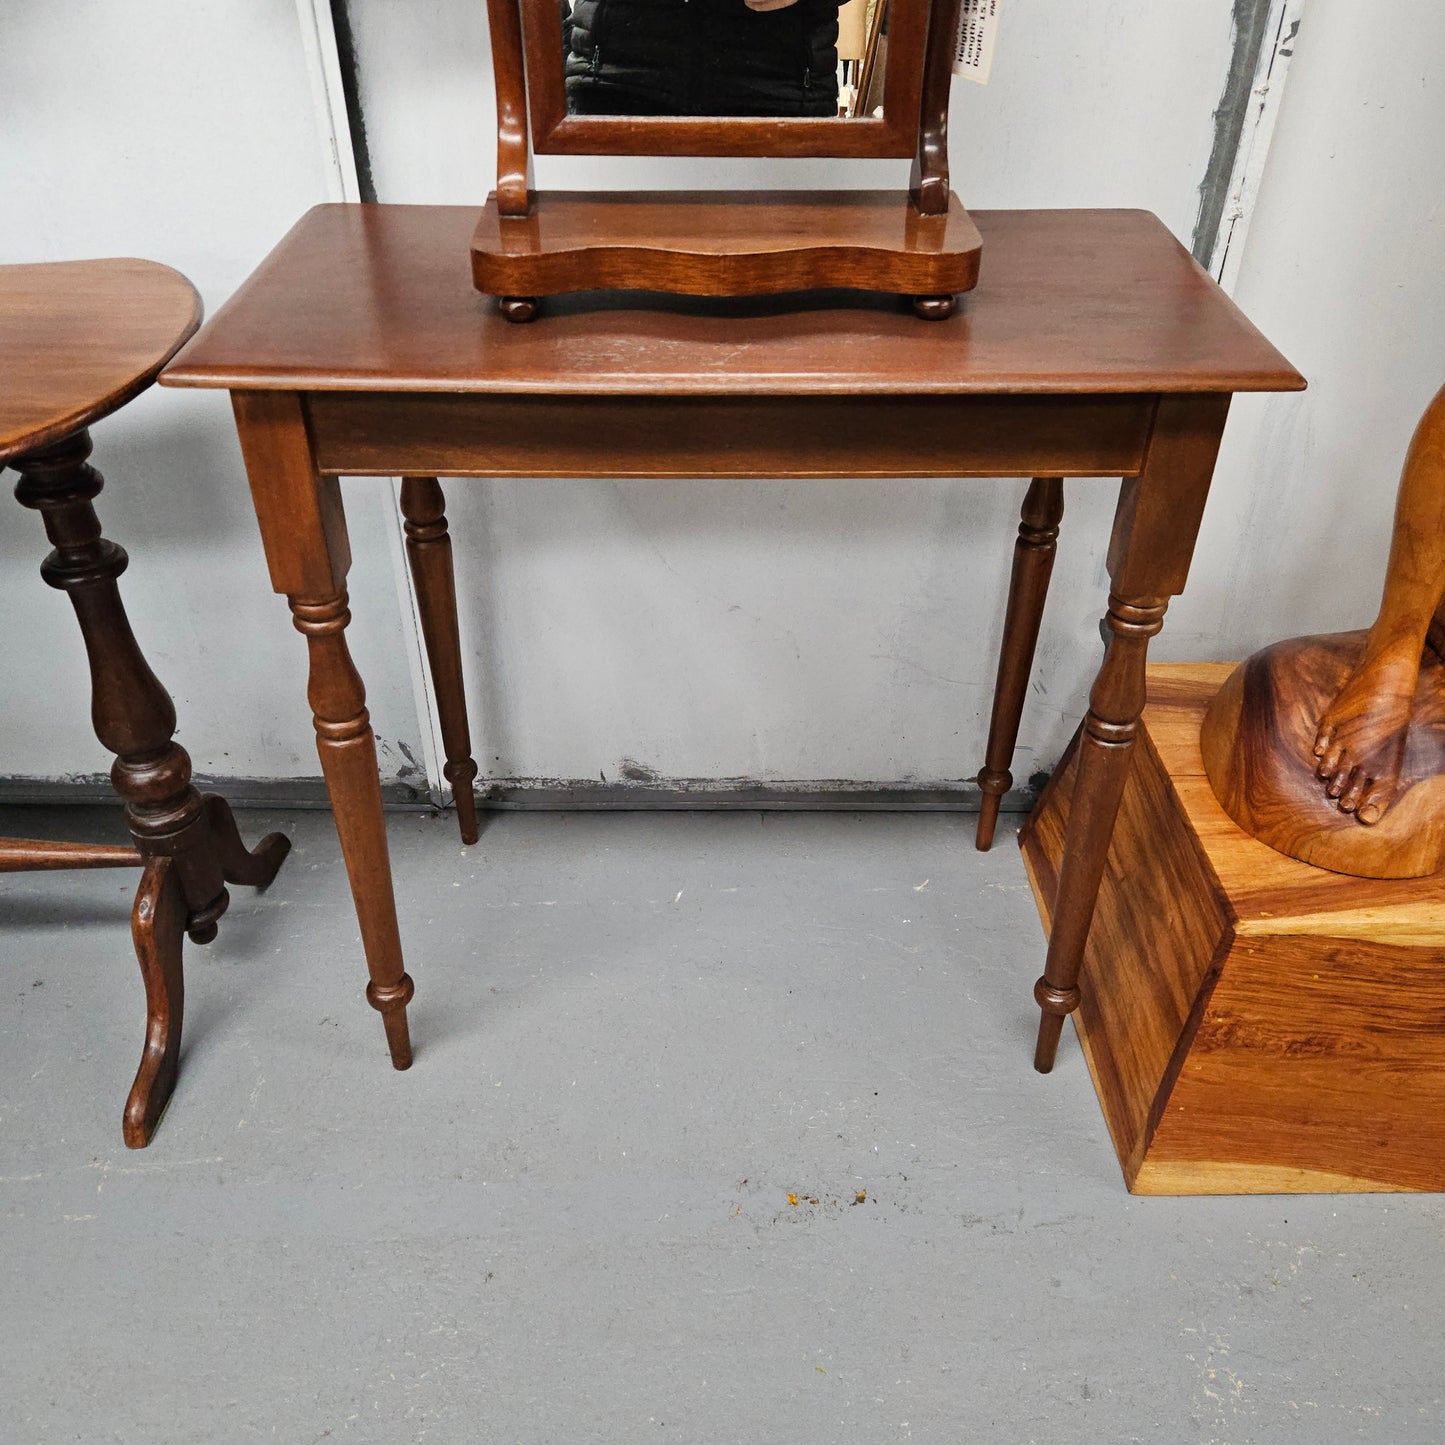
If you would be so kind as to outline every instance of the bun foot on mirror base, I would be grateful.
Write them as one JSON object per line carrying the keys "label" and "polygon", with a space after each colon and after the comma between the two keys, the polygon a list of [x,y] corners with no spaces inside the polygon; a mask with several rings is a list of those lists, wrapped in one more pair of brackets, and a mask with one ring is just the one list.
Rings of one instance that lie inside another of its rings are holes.
{"label": "bun foot on mirror base", "polygon": [[518,324],[533,321],[539,313],[540,305],[539,298],[534,296],[500,296],[498,300],[498,308],[505,319]]}
{"label": "bun foot on mirror base", "polygon": [[922,295],[911,298],[912,309],[919,318],[927,320],[943,320],[953,315],[956,309],[957,299],[953,294],[945,295]]}

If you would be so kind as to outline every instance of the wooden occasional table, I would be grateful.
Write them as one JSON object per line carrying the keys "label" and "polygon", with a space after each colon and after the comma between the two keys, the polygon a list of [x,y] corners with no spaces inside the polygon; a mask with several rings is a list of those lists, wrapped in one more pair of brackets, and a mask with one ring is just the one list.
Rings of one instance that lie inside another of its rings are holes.
{"label": "wooden occasional table", "polygon": [[187,279],[167,267],[141,260],[120,259],[0,267],[0,465],[20,472],[15,495],[22,505],[39,511],[53,549],[40,568],[45,582],[69,594],[85,642],[91,677],[95,735],[116,758],[111,775],[134,840],[134,848],[0,839],[0,872],[81,867],[141,867],[143,871],[132,915],[132,935],[146,990],[147,1022],[142,1060],[123,1112],[123,1139],[131,1148],[147,1145],[174,1088],[182,1030],[184,936],[201,945],[213,940],[229,899],[226,883],[262,887],[271,881],[291,845],[281,834],[270,834],[253,853],[246,850],[224,798],[201,795],[191,783],[191,759],[173,737],[177,721],[172,701],[142,656],[123,607],[116,581],[128,564],[126,551],[103,537],[93,504],[104,481],[87,462],[92,448],[87,428],[144,391],[200,322],[200,299]]}
{"label": "wooden occasional table", "polygon": [[891,300],[820,294],[774,302],[720,303],[594,293],[554,300],[533,326],[512,327],[472,288],[468,252],[474,208],[326,205],[310,211],[161,377],[164,385],[229,388],[274,589],[285,595],[310,651],[309,698],[370,972],[368,999],[381,1012],[395,1066],[411,1062],[405,1010],[414,990],[402,962],[375,754],[361,682],[346,645],[348,550],[340,476],[401,475],[410,552],[464,839],[475,837],[470,758],[441,477],[1032,477],[1016,561],[984,788],[995,800],[1005,789],[1067,476],[1123,477],[1109,556],[1108,652],[1091,692],[1047,958],[1035,995],[1043,1011],[1036,1065],[1051,1068],[1064,1017],[1079,1003],[1078,974],[1143,701],[1146,648],[1187,574],[1232,393],[1297,390],[1305,383],[1152,215],[1129,211],[985,212],[975,217],[984,238],[982,281],[950,320],[924,324]]}

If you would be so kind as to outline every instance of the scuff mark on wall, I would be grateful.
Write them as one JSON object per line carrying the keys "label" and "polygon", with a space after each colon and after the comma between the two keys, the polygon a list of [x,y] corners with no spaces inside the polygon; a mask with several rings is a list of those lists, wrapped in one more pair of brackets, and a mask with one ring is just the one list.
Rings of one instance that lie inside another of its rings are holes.
{"label": "scuff mark on wall", "polygon": [[1236,159],[1247,118],[1255,74],[1268,31],[1272,0],[1233,0],[1233,53],[1220,102],[1214,113],[1215,134],[1209,162],[1200,187],[1200,207],[1190,248],[1196,260],[1209,270],[1227,200]]}

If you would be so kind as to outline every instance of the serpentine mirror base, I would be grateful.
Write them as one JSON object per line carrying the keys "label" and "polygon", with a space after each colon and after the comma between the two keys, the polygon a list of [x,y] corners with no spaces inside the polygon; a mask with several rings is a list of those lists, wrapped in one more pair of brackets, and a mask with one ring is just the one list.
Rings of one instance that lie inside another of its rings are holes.
{"label": "serpentine mirror base", "polygon": [[905,191],[716,193],[568,192],[541,193],[526,216],[502,216],[495,196],[489,198],[472,241],[471,264],[477,290],[500,298],[503,314],[516,321],[532,320],[539,312],[538,297],[603,288],[659,291],[705,297],[748,297],[829,288],[890,293],[909,298],[918,315],[939,320],[953,313],[956,296],[977,284],[982,243],[978,231],[959,199],[950,192],[947,209],[938,215],[922,215]]}

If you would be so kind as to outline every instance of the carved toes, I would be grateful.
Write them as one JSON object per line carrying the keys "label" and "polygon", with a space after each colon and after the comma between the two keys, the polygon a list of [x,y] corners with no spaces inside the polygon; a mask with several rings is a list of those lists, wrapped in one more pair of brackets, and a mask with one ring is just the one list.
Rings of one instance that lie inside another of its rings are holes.
{"label": "carved toes", "polygon": [[1367,826],[1375,824],[1384,815],[1390,800],[1390,787],[1372,774],[1365,764],[1354,762],[1348,750],[1334,742],[1317,769],[1318,775],[1325,784],[1324,795],[1346,814],[1353,814],[1357,821]]}
{"label": "carved toes", "polygon": [[1338,805],[1341,811],[1348,813],[1355,812],[1366,793],[1374,781],[1362,767],[1356,766],[1351,773],[1349,783],[1340,796]]}
{"label": "carved toes", "polygon": [[1331,741],[1323,755],[1317,769],[1317,776],[1323,781],[1330,783],[1340,771],[1345,758],[1345,748],[1337,741]]}

